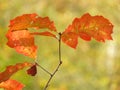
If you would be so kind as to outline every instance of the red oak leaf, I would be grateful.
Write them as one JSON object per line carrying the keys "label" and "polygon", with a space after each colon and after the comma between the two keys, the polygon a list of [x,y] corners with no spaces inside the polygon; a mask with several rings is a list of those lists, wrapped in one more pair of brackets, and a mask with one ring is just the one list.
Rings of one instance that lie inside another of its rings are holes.
{"label": "red oak leaf", "polygon": [[[100,42],[104,42],[107,38],[107,40],[112,40],[112,36],[111,35],[113,32],[113,25],[109,22],[110,21],[102,16],[91,16],[91,15],[87,13],[88,14],[84,14],[81,18],[75,18],[72,23],[73,24],[69,26],[65,31],[66,32],[61,33],[64,34],[62,36],[62,38],[63,42],[64,42],[68,45],[70,46],[72,45],[65,42],[65,40],[63,38],[66,38],[63,36],[65,36],[64,33],[65,34],[69,35],[66,37],[71,37],[72,36],[66,33],[75,33],[77,38],[77,36],[78,36],[83,39],[87,41],[88,41],[92,40],[90,39],[93,38]],[[78,45],[76,44],[73,45],[75,46],[72,46],[74,48]],[[68,43],[75,43],[72,41],[70,42]],[[67,41],[67,38],[66,39]]]}
{"label": "red oak leaf", "polygon": [[[106,39],[111,40],[112,40],[112,39],[111,35],[113,31],[112,32],[113,28],[113,25],[108,21],[110,20],[108,20],[102,16],[91,16],[90,14],[86,14],[84,15],[80,18],[78,18],[74,19],[72,26],[73,26],[75,32],[78,33],[81,38],[85,40],[89,40],[87,39],[85,39],[83,34],[84,32],[85,36],[90,38],[91,37],[95,38],[97,41],[102,41],[103,43]],[[82,36],[81,34],[82,32]]]}
{"label": "red oak leaf", "polygon": [[21,16],[16,17],[16,18],[10,21],[10,26],[9,24],[10,30],[18,30],[30,28],[41,28],[39,29],[44,28],[48,28],[49,30],[56,31],[56,29],[52,20],[51,22],[50,19],[48,17],[44,17],[44,18],[38,16],[38,15],[34,13],[32,14],[25,14]]}
{"label": "red oak leaf", "polygon": [[24,85],[15,80],[10,79],[4,82],[0,83],[0,88],[4,88],[6,90],[23,90],[21,89],[25,86]]}
{"label": "red oak leaf", "polygon": [[51,22],[50,19],[47,17],[41,18],[43,17],[38,17],[31,23],[31,27],[34,27],[39,29],[43,28],[47,28],[52,31],[56,31],[56,29],[52,20]]}
{"label": "red oak leaf", "polygon": [[15,48],[17,52],[23,54],[32,58],[36,58],[36,53],[37,47],[34,43],[34,39],[33,34],[32,36],[28,30],[21,30],[19,31],[8,31],[7,35],[6,35],[8,39],[7,45],[11,47],[11,48]]}
{"label": "red oak leaf", "polygon": [[31,27],[31,23],[36,20],[37,14],[33,13],[34,14],[25,14],[21,16],[19,16],[14,19],[10,21],[10,26],[9,24],[10,30],[17,30],[26,29],[30,27]]}
{"label": "red oak leaf", "polygon": [[37,72],[37,69],[36,64],[32,66],[27,70],[27,74],[32,75],[30,76],[35,76]]}
{"label": "red oak leaf", "polygon": [[62,36],[62,41],[68,45],[69,46],[73,48],[77,48],[76,47],[78,43],[78,35],[76,33],[68,31],[71,30],[72,27],[70,26],[69,25],[68,29],[65,30],[65,32],[63,32],[61,38]]}
{"label": "red oak leaf", "polygon": [[34,65],[31,63],[25,62],[23,63],[18,63],[15,65],[13,65],[7,66],[6,70],[2,72],[0,72],[0,83],[5,81],[9,79],[13,74],[22,69],[26,67],[30,67]]}
{"label": "red oak leaf", "polygon": [[[10,21],[9,29],[6,36],[8,40],[7,45],[11,47],[12,48],[16,49],[17,52],[30,57],[32,58],[36,58],[36,55],[37,47],[34,43],[34,35],[42,35],[46,36],[55,37],[56,39],[56,35],[51,32],[56,32],[56,29],[52,20],[51,22],[50,19],[47,17],[43,17],[45,18],[40,17],[36,14],[32,13],[34,14],[25,14],[21,16],[19,16],[14,19]],[[39,30],[37,29],[42,29],[46,28],[49,30],[47,31],[31,33],[33,32],[30,33],[29,28],[33,28]]]}

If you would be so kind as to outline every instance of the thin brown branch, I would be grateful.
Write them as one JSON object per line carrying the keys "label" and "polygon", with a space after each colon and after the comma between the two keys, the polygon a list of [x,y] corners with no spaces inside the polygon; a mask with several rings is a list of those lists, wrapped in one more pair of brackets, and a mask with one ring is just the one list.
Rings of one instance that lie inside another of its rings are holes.
{"label": "thin brown branch", "polygon": [[58,54],[59,52],[58,56],[59,54],[59,63],[55,70],[54,71],[51,75],[47,83],[46,84],[45,88],[43,89],[46,90],[47,89],[52,79],[53,78],[60,67],[62,63],[61,56],[61,33],[59,33],[59,49]]}
{"label": "thin brown branch", "polygon": [[40,67],[40,68],[51,76],[52,74],[40,65],[37,63],[35,64]]}

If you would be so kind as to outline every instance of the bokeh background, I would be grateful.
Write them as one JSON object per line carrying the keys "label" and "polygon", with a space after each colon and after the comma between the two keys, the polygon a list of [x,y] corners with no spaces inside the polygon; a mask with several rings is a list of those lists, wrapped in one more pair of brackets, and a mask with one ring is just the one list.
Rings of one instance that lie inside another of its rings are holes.
{"label": "bokeh background", "polygon": [[[49,16],[50,19],[53,20],[56,26],[58,31],[60,32],[64,31],[67,26],[72,23],[72,20],[76,17],[80,17],[84,14],[86,13],[90,13],[92,15],[101,15],[107,18],[112,22],[114,26],[113,41],[106,41],[106,43],[101,43],[94,40],[93,40],[89,42],[84,41],[81,39],[79,39],[79,44],[76,50],[73,49],[69,47],[64,44],[62,44],[62,59],[63,63],[61,67],[53,79],[48,89],[49,90],[120,90],[120,32],[120,0],[0,0],[0,71],[1,73],[4,69],[5,71],[6,66],[16,64],[16,63],[28,61],[29,62],[33,62],[33,60],[27,57],[17,53],[14,49],[9,48],[6,44],[7,40],[5,36],[6,33],[8,29],[9,21],[17,16],[28,13],[36,13],[42,17]],[[58,63],[58,43],[55,39],[47,37],[42,37],[37,36],[36,39],[36,43],[39,47],[38,54],[38,63],[45,68],[51,72],[52,72]],[[49,75],[47,74],[39,68],[38,67],[38,72],[36,76],[35,77],[29,76],[25,73],[25,69],[18,72],[13,76],[10,78],[18,80],[22,83],[26,85],[23,90],[42,90],[46,83],[49,77]]]}

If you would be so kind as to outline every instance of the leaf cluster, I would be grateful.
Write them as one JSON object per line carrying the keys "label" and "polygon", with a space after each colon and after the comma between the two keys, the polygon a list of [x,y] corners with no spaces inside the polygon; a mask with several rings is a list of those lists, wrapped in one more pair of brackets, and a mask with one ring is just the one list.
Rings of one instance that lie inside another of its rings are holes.
{"label": "leaf cluster", "polygon": [[[113,26],[111,22],[107,19],[102,16],[97,16],[99,15],[93,16],[92,16],[88,13],[87,13],[80,17],[73,20],[71,25],[67,25],[69,26],[62,32],[58,32],[58,31],[55,26],[53,21],[50,20],[49,17],[41,17],[34,13],[32,14],[25,14],[21,16],[19,16],[10,21],[9,29],[6,35],[6,36],[8,40],[7,45],[12,48],[14,49],[19,53],[34,59],[35,61],[37,58],[37,51],[38,47],[35,43],[35,35],[44,36],[48,36],[54,38],[59,41],[59,63],[54,72],[52,73],[50,73],[42,67],[35,62],[33,63],[26,62],[24,63],[19,63],[15,65],[6,67],[6,70],[0,73],[0,87],[4,88],[7,90],[17,90],[22,90],[22,89],[24,85],[14,80],[10,79],[11,76],[18,71],[26,67],[30,67],[27,71],[28,74],[34,76],[35,76],[37,72],[37,68],[35,67],[39,66],[40,67],[49,74],[51,75],[51,76],[46,85],[45,89],[47,88],[52,78],[58,70],[61,64],[62,64],[61,57],[61,41],[67,45],[75,49],[77,49],[76,48],[78,44],[78,38],[80,38],[86,41],[91,41],[92,38],[99,42],[105,42],[105,40],[112,40],[112,36],[111,35],[113,32]],[[30,29],[38,30],[36,31],[31,32]],[[40,30],[43,29],[45,30]]]}

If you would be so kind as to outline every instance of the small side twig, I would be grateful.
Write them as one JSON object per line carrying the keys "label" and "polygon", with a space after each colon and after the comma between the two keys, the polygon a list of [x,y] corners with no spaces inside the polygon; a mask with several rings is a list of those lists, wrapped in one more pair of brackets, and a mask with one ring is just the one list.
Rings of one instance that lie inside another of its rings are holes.
{"label": "small side twig", "polygon": [[58,65],[52,74],[51,74],[49,79],[47,83],[46,84],[45,88],[43,89],[46,90],[47,89],[50,83],[50,82],[55,75],[58,70],[60,67],[62,63],[61,56],[61,33],[59,33],[59,41],[58,39],[59,43],[59,52],[58,50],[59,56],[59,64]]}
{"label": "small side twig", "polygon": [[53,74],[51,73],[44,68],[40,65],[37,63],[35,64],[40,67],[40,68],[51,76]]}

